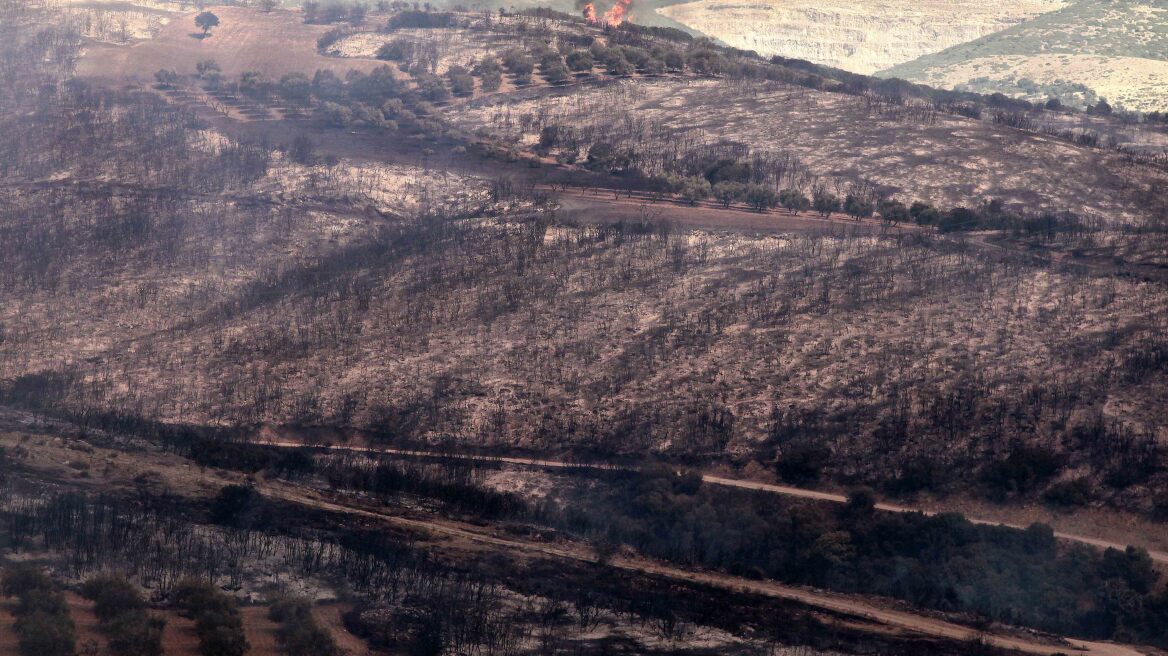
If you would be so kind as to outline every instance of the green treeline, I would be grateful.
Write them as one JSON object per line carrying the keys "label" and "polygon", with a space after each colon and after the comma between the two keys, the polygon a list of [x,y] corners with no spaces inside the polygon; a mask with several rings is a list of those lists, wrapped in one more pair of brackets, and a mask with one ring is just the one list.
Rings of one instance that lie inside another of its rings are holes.
{"label": "green treeline", "polygon": [[956,514],[932,515],[876,512],[871,492],[854,493],[849,503],[832,510],[768,495],[702,486],[699,476],[662,473],[618,481],[598,498],[577,500],[555,520],[573,531],[598,536],[604,543],[622,542],[652,556],[679,563],[719,569],[746,576],[764,577],[844,591],[891,596],[925,608],[975,613],[986,618],[1078,636],[1168,644],[1162,627],[1168,626],[1168,588],[1160,584],[1147,551],[1136,549],[1099,551],[1088,546],[1060,544],[1049,527],[1037,524],[1025,530],[977,525]]}

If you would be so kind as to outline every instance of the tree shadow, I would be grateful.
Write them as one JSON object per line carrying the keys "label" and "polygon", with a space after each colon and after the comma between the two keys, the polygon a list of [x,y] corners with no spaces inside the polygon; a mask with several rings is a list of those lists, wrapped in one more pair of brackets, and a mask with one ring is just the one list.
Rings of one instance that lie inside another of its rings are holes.
{"label": "tree shadow", "polygon": [[211,33],[203,33],[189,33],[190,37],[197,40],[204,40],[211,37]]}

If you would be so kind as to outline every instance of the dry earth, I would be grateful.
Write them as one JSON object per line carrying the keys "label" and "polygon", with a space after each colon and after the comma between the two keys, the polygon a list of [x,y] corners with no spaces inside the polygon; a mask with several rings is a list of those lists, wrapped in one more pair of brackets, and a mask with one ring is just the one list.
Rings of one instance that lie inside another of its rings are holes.
{"label": "dry earth", "polygon": [[101,650],[107,649],[108,641],[100,629],[98,620],[93,610],[94,606],[93,602],[83,598],[74,592],[66,592],[65,595],[71,615],[77,630],[77,645],[82,646],[89,644],[95,645]]}
{"label": "dry earth", "polygon": [[1111,2],[1081,1],[975,40],[886,69],[879,75],[901,77],[912,81],[965,85],[976,91],[993,90],[1040,100],[1048,96],[1063,97],[1068,104],[1082,104],[1104,96],[1114,105],[1137,111],[1164,110],[1168,99],[1168,70],[1164,63],[1168,58],[1168,7],[1161,0],[1115,0]]}
{"label": "dry earth", "polygon": [[129,46],[98,44],[88,45],[78,66],[78,75],[133,80],[151,84],[158,69],[171,69],[183,75],[194,74],[197,62],[213,58],[220,66],[225,76],[236,77],[246,71],[257,71],[270,78],[277,79],[286,74],[296,72],[310,74],[319,69],[330,69],[342,76],[349,70],[368,71],[385,63],[370,59],[327,57],[316,52],[316,41],[330,26],[304,24],[295,13],[278,10],[269,14],[245,7],[211,7],[222,23],[203,40],[193,22],[194,11],[178,14],[152,38]]}
{"label": "dry earth", "polygon": [[244,626],[245,635],[251,647],[249,653],[257,655],[262,654],[278,654],[282,653],[276,638],[276,632],[278,625],[267,617],[268,607],[264,606],[242,606],[240,610]]}
{"label": "dry earth", "polygon": [[314,615],[317,622],[331,633],[338,646],[343,650],[346,656],[364,656],[374,653],[364,641],[348,631],[344,624],[343,615],[352,609],[353,605],[344,603],[331,603],[314,606]]}
{"label": "dry earth", "polygon": [[953,65],[928,68],[912,80],[939,88],[953,88],[985,93],[1000,91],[1042,103],[1053,95],[1071,104],[1076,100],[1072,90],[1060,94],[1051,92],[1072,82],[1084,83],[1098,98],[1104,98],[1114,105],[1133,111],[1160,111],[1168,104],[1168,61],[1131,57],[1114,57],[1086,54],[1037,54],[1033,55],[993,55],[967,60]]}
{"label": "dry earth", "polygon": [[199,656],[199,641],[195,631],[195,623],[192,619],[184,617],[175,612],[166,612],[165,615],[167,623],[164,629],[163,638],[164,647],[166,656]]}
{"label": "dry earth", "polygon": [[16,654],[19,650],[19,638],[14,628],[15,618],[10,611],[10,606],[15,600],[11,598],[0,596],[0,654]]}
{"label": "dry earth", "polygon": [[870,73],[989,34],[1037,15],[1066,6],[1062,0],[1023,0],[1016,2],[963,2],[956,0],[883,0],[868,2],[818,2],[814,0],[759,0],[755,2],[729,2],[725,0],[699,0],[658,9],[660,13],[702,33],[719,39],[732,46],[769,55],[803,59],[860,73]]}

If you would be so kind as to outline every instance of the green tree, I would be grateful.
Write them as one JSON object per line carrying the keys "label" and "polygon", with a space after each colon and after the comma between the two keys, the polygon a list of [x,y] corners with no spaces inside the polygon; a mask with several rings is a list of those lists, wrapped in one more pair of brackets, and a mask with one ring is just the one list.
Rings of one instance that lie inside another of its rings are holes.
{"label": "green tree", "polygon": [[709,196],[711,191],[711,186],[708,180],[699,176],[688,177],[681,181],[679,192],[680,197],[690,205],[696,205],[697,201],[701,200]]}
{"label": "green tree", "polygon": [[827,216],[839,210],[840,204],[839,198],[824,189],[821,188],[814,191],[812,205],[815,210],[823,216]]}
{"label": "green tree", "polygon": [[408,59],[411,55],[413,51],[413,46],[410,41],[403,39],[396,39],[383,44],[377,49],[376,56],[378,59],[390,61],[403,61]]}
{"label": "green tree", "polygon": [[201,28],[203,31],[203,36],[206,37],[212,28],[216,27],[220,24],[220,20],[217,15],[209,11],[204,11],[196,16],[194,20],[197,27]]}
{"label": "green tree", "polygon": [[560,84],[567,81],[571,75],[570,72],[563,62],[556,58],[556,60],[541,66],[541,74],[549,84]]}
{"label": "green tree", "polygon": [[850,216],[858,220],[864,218],[872,216],[875,209],[872,202],[855,194],[848,194],[845,199],[843,206],[844,211]]}
{"label": "green tree", "polygon": [[105,624],[104,629],[109,638],[110,652],[119,656],[159,656],[163,655],[162,636],[167,622],[162,618],[151,616],[142,611],[121,614]]}
{"label": "green tree", "polygon": [[99,576],[86,581],[82,587],[82,596],[95,602],[94,611],[99,621],[104,623],[110,621],[119,615],[133,611],[144,610],[146,606],[137,589],[127,579],[111,576]]}
{"label": "green tree", "polygon": [[302,73],[297,72],[284,75],[280,80],[278,86],[278,92],[286,101],[294,105],[303,106],[308,104],[311,99],[312,82]]}
{"label": "green tree", "polygon": [[500,71],[498,69],[489,71],[483,73],[481,77],[481,86],[484,91],[494,91],[500,88],[502,81],[502,76]]}
{"label": "green tree", "polygon": [[593,57],[589,51],[580,49],[569,53],[566,59],[566,64],[569,69],[576,72],[590,72],[594,65]]}
{"label": "green tree", "polygon": [[418,90],[421,96],[426,100],[430,102],[444,102],[450,99],[451,93],[442,79],[438,76],[427,74],[421,74],[415,78]]}
{"label": "green tree", "polygon": [[811,205],[810,200],[799,190],[792,188],[782,190],[779,194],[778,201],[781,206],[796,215],[801,211],[808,209]]}
{"label": "green tree", "polygon": [[938,223],[940,217],[940,213],[936,208],[929,204],[921,201],[915,201],[909,209],[909,213],[912,219],[917,223],[923,225],[932,225]]}
{"label": "green tree", "polygon": [[607,64],[607,70],[610,75],[621,77],[631,76],[635,71],[634,66],[622,55],[617,55],[609,60]]}
{"label": "green tree", "polygon": [[646,75],[660,75],[666,72],[666,64],[660,59],[651,57],[646,60],[642,66],[642,67]]}
{"label": "green tree", "polygon": [[908,220],[911,216],[909,209],[900,201],[893,199],[888,199],[880,202],[878,206],[878,210],[882,219],[886,222],[894,225]]}
{"label": "green tree", "polygon": [[221,72],[220,67],[214,59],[205,59],[200,61],[196,65],[196,70],[199,77],[202,78],[217,73]]}
{"label": "green tree", "polygon": [[712,189],[713,196],[721,202],[724,208],[729,208],[733,203],[742,199],[745,194],[745,187],[741,183],[730,181],[721,181],[714,185]]}
{"label": "green tree", "polygon": [[474,89],[474,82],[473,78],[468,70],[461,66],[453,65],[448,70],[446,75],[450,83],[451,90],[454,95],[462,97],[473,95]]}
{"label": "green tree", "polygon": [[747,186],[745,194],[745,198],[748,205],[753,209],[759,212],[763,212],[776,206],[778,199],[777,193],[770,186],[759,184],[752,184]]}
{"label": "green tree", "polygon": [[174,70],[165,69],[161,69],[155,73],[155,78],[158,85],[164,88],[172,88],[177,84],[179,77]]}

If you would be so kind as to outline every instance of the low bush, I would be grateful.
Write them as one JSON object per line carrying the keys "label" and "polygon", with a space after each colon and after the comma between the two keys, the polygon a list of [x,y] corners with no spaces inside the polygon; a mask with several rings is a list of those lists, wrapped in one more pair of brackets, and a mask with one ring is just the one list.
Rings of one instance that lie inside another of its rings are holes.
{"label": "low bush", "polygon": [[166,623],[164,619],[147,614],[147,604],[136,587],[124,578],[116,576],[99,576],[86,581],[82,589],[82,595],[95,602],[95,614],[98,618],[102,632],[108,637],[111,652],[120,656],[159,656],[163,653],[162,634]]}
{"label": "low bush", "polygon": [[32,565],[16,565],[5,571],[0,587],[6,595],[17,597],[17,603],[13,610],[16,620],[14,627],[18,636],[18,649],[23,656],[73,656],[76,649],[76,631],[63,593],[45,573]]}
{"label": "low bush", "polygon": [[172,595],[172,602],[184,614],[195,620],[196,630],[200,643],[199,651],[202,656],[242,656],[251,648],[243,632],[242,619],[234,599],[207,582],[188,580],[179,584]]}
{"label": "low bush", "polygon": [[277,639],[283,652],[289,656],[335,656],[340,653],[336,644],[327,630],[318,625],[312,614],[312,606],[309,600],[298,597],[283,597],[275,601],[270,608],[268,615],[270,619],[281,624],[277,632]]}

